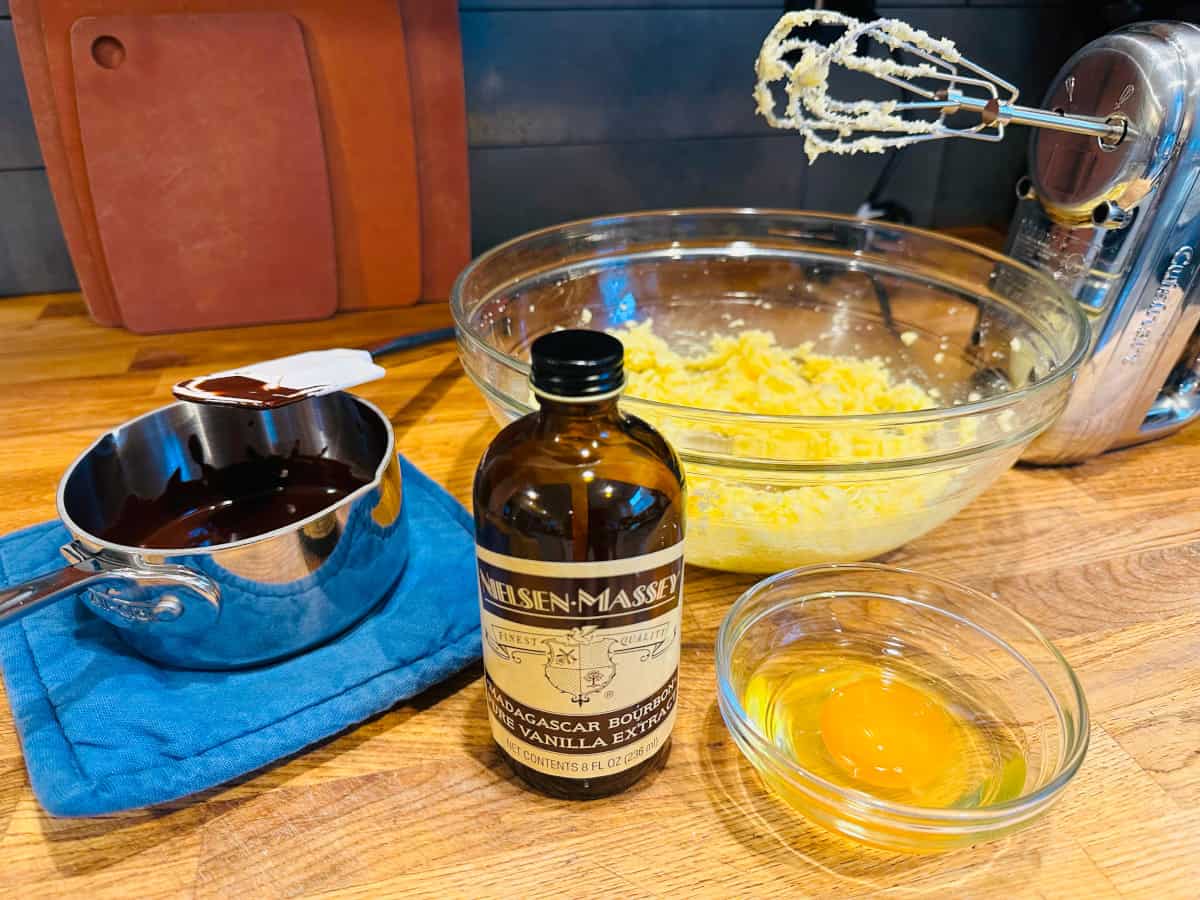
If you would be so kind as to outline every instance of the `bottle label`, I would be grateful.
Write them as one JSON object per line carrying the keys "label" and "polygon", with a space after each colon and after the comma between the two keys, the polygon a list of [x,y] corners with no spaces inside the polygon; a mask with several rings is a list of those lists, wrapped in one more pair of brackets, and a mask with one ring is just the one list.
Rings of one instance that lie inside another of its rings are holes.
{"label": "bottle label", "polygon": [[593,778],[620,773],[651,757],[669,739],[675,716],[683,583],[683,546],[683,541],[662,551],[626,559],[593,563],[547,562],[508,557],[477,546],[486,699],[493,737],[511,757],[540,772],[567,778]]}

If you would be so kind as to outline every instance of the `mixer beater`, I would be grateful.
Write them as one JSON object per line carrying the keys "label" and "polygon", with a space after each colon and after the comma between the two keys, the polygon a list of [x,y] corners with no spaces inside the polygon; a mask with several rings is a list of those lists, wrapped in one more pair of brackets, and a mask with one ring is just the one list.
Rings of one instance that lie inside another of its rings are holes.
{"label": "mixer beater", "polygon": [[[1102,119],[1016,105],[1018,88],[961,55],[951,40],[935,37],[896,19],[880,19],[865,23],[834,11],[814,9],[784,14],[766,38],[758,57],[755,96],[759,112],[773,126],[803,132],[810,161],[825,152],[844,154],[875,152],[928,140],[957,137],[989,141],[1003,140],[1006,124],[1021,124],[1096,137],[1104,147],[1117,147],[1126,136],[1129,123],[1119,114]],[[873,76],[918,98],[910,101],[839,100],[829,94],[829,77],[834,67]],[[845,27],[844,33],[828,45],[800,35],[801,30],[820,25]],[[951,126],[946,119],[957,111],[978,113],[978,123],[960,127]],[[901,59],[868,55],[874,47],[899,52]],[[918,118],[920,113],[936,113],[936,118]],[[869,53],[859,52],[864,43]]]}

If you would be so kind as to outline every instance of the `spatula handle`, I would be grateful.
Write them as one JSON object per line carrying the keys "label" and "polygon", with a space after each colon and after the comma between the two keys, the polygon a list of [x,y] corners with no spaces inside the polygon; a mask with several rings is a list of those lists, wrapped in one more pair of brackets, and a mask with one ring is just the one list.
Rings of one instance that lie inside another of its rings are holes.
{"label": "spatula handle", "polygon": [[454,338],[456,330],[452,327],[442,328],[398,337],[373,345],[364,347],[374,358]]}

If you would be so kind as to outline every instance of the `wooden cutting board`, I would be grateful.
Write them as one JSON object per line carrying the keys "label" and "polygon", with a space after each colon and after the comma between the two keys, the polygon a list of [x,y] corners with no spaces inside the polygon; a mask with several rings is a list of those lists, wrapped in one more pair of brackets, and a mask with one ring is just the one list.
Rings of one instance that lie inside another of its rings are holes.
{"label": "wooden cutting board", "polygon": [[409,56],[422,222],[422,301],[443,303],[448,297],[455,279],[471,257],[468,157],[464,75],[457,0],[399,0]]}
{"label": "wooden cutting board", "polygon": [[335,250],[329,186],[315,94],[299,22],[286,12],[86,17],[73,23],[71,40],[80,131],[97,224],[122,323],[140,333],[236,325],[309,319],[332,315],[337,305]]}
{"label": "wooden cutting board", "polygon": [[[470,257],[465,112],[456,3],[452,0],[359,0],[347,4],[318,0],[256,0],[256,10],[291,13],[301,24],[315,86],[329,173],[338,264],[339,306],[343,309],[411,304],[420,299],[445,299],[454,276]],[[65,237],[92,315],[105,324],[122,324],[95,216],[77,111],[70,30],[76,20],[85,16],[231,12],[246,5],[240,0],[12,0],[13,22],[38,134]]]}

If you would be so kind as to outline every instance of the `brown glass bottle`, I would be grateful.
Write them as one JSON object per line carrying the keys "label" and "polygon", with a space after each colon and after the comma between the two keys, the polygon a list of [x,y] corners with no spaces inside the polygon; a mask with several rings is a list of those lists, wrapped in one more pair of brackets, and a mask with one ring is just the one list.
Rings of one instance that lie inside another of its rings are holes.
{"label": "brown glass bottle", "polygon": [[617,339],[599,332],[563,331],[541,337],[533,345],[532,383],[540,409],[505,428],[486,451],[476,474],[474,496],[487,700],[493,733],[502,754],[527,783],[546,794],[573,799],[590,799],[623,791],[666,759],[674,716],[682,596],[685,489],[680,463],[668,443],[647,423],[619,412],[623,349]]}

